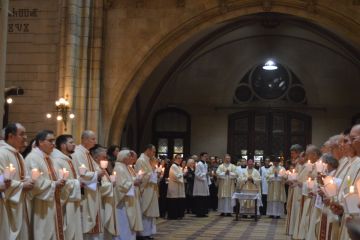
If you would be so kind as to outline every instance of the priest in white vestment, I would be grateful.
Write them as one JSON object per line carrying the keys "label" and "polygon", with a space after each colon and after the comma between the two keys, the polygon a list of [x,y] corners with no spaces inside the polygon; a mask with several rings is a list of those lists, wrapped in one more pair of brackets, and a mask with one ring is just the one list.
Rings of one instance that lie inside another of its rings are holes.
{"label": "priest in white vestment", "polygon": [[31,231],[32,229],[34,239],[49,240],[64,240],[62,207],[61,205],[62,187],[64,187],[66,181],[63,179],[59,179],[52,162],[49,156],[55,147],[55,138],[53,132],[45,130],[38,133],[35,138],[35,143],[36,147],[28,154],[25,160],[26,167],[28,172],[33,174],[37,171],[37,174],[42,173],[35,181],[34,187],[31,192],[31,201],[32,205],[31,212]]}
{"label": "priest in white vestment", "polygon": [[[2,239],[16,240],[14,239],[25,240],[31,237],[30,227],[29,229],[30,220],[28,213],[28,204],[26,200],[27,192],[33,188],[34,182],[30,179],[26,169],[24,160],[19,151],[26,146],[26,134],[25,129],[20,123],[14,123],[8,125],[5,129],[5,139],[0,150],[0,171],[2,174],[1,184],[4,189],[0,205],[1,209],[0,230],[0,235]],[[4,173],[7,172],[8,174],[10,169],[10,175]]]}
{"label": "priest in white vestment", "polygon": [[[254,167],[254,160],[250,158],[247,161],[247,167],[245,171],[238,177],[238,184],[240,192],[245,192],[249,191],[253,192],[257,192],[261,195],[261,178],[260,174]],[[251,200],[242,200],[243,204],[240,205],[241,209],[241,213],[249,214],[253,214],[255,211],[255,201]],[[259,208],[261,204],[260,204],[258,200],[257,209],[257,214],[259,214]]]}
{"label": "priest in white vestment", "polygon": [[142,213],[140,205],[140,191],[139,187],[141,183],[141,175],[137,176],[134,169],[132,167],[136,160],[136,153],[128,150],[121,150],[118,154],[114,169],[114,172],[116,172],[115,191],[115,195],[114,195],[116,207],[117,221],[117,227],[119,232],[119,236],[115,237],[114,240],[136,240],[136,233],[143,231],[142,217]]}
{"label": "priest in white vestment", "polygon": [[[286,225],[286,234],[288,235],[292,235],[294,231],[294,228],[296,216],[298,208],[299,207],[295,204],[296,202],[294,196],[295,190],[294,192],[294,187],[293,182],[289,181],[287,181],[288,186],[289,184],[287,199],[286,210],[287,208]],[[298,173],[301,165],[297,163],[299,162],[298,161],[301,153],[303,149],[301,145],[297,144],[295,144],[291,146],[290,150],[291,160],[289,168],[290,171],[296,170],[294,171]]]}
{"label": "priest in white vestment", "polygon": [[284,215],[284,205],[286,201],[285,184],[285,177],[286,169],[279,165],[281,159],[275,158],[273,160],[273,166],[271,166],[267,172],[266,177],[268,183],[267,206],[267,210],[266,214],[272,218],[279,218]]}
{"label": "priest in white vestment", "polygon": [[142,217],[144,230],[138,234],[139,236],[145,238],[149,238],[156,233],[156,218],[159,217],[158,192],[158,180],[161,174],[156,171],[157,162],[153,160],[155,156],[156,150],[154,145],[150,144],[146,146],[144,153],[142,153],[137,161],[135,166],[135,170],[138,174],[141,170],[142,176],[142,182],[140,187],[141,197],[141,206],[143,215]]}
{"label": "priest in white vestment", "polygon": [[66,179],[66,183],[62,190],[62,203],[64,211],[63,213],[64,223],[64,236],[66,240],[82,240],[83,238],[82,226],[81,217],[81,189],[80,182],[78,178],[79,175],[77,171],[72,162],[71,155],[74,151],[76,146],[73,139],[72,135],[59,135],[56,140],[56,147],[51,154],[50,157],[52,159],[54,167],[59,175],[59,178],[62,174],[62,178]]}
{"label": "priest in white vestment", "polygon": [[101,169],[91,156],[89,150],[96,145],[96,137],[94,132],[90,130],[85,130],[81,136],[81,144],[75,147],[75,151],[72,155],[71,154],[75,168],[79,171],[80,180],[83,186],[81,203],[82,215],[82,228],[84,235],[84,239],[102,239],[103,225],[101,221],[101,215],[100,211],[101,205],[101,192],[99,182],[106,173],[106,171]]}
{"label": "priest in white vestment", "polygon": [[185,207],[185,194],[184,175],[182,167],[180,165],[182,161],[182,155],[176,154],[172,165],[169,172],[169,178],[167,194],[168,219],[181,219],[184,217]]}
{"label": "priest in white vestment", "polygon": [[[100,189],[101,197],[101,220],[103,227],[103,239],[111,239],[118,235],[116,220],[116,211],[114,195],[113,183],[111,181],[110,176],[106,171],[104,176],[101,179],[101,185]],[[107,157],[106,149],[100,146],[97,146],[93,148],[92,147],[91,152],[92,156],[95,161],[100,167],[104,167],[103,170],[106,170],[108,166],[104,166],[109,164]],[[106,164],[102,166],[101,164]]]}
{"label": "priest in white vestment", "polygon": [[236,166],[231,163],[231,156],[227,153],[224,158],[224,163],[219,166],[216,171],[216,174],[218,178],[218,212],[219,212],[221,216],[230,216],[233,212],[233,208],[231,202],[232,196],[235,190],[235,182],[237,178],[236,170]]}

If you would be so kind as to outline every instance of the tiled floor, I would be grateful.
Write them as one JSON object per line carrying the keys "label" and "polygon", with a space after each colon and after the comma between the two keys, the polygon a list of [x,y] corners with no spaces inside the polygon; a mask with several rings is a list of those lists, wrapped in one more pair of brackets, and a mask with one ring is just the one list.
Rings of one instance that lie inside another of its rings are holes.
{"label": "tiled floor", "polygon": [[238,240],[287,240],[291,238],[285,235],[285,219],[271,219],[267,217],[262,217],[257,223],[252,219],[242,219],[239,221],[234,221],[234,217],[220,217],[218,213],[213,212],[210,213],[208,218],[197,218],[189,214],[182,220],[169,220],[159,219],[157,227],[158,232],[154,237],[158,240],[171,240],[173,239],[178,240],[182,239],[193,240],[210,240],[215,239]]}

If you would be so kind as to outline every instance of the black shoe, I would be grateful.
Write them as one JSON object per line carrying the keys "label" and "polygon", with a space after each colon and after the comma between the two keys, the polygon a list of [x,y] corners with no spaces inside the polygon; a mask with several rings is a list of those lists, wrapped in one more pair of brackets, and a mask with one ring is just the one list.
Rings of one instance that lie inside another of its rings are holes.
{"label": "black shoe", "polygon": [[279,219],[280,219],[280,216],[277,216],[274,218]]}
{"label": "black shoe", "polygon": [[225,214],[223,213],[221,213],[220,216],[225,216]]}
{"label": "black shoe", "polygon": [[268,217],[273,219],[275,217],[271,215]]}
{"label": "black shoe", "polygon": [[227,213],[226,216],[228,217],[232,217],[232,214],[231,213]]}

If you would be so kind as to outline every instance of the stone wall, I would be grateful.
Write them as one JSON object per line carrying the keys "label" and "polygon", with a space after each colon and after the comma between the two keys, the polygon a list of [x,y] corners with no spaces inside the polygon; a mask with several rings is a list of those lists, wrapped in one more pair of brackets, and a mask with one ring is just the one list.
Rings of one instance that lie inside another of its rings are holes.
{"label": "stone wall", "polygon": [[54,103],[57,97],[58,75],[59,26],[59,5],[58,1],[50,0],[38,0],[34,1],[26,0],[10,0],[10,14],[8,20],[7,62],[6,69],[6,87],[15,86],[23,88],[26,93],[22,96],[17,96],[13,97],[14,103],[10,105],[9,118],[9,122],[17,121],[23,123],[27,130],[30,138],[38,131],[42,129],[56,129],[56,120],[53,119],[48,121],[44,115],[48,112],[54,110]]}

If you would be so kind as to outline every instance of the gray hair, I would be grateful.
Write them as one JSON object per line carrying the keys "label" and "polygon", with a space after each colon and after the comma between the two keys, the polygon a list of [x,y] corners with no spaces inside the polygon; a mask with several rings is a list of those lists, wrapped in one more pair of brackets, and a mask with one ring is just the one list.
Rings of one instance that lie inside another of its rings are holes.
{"label": "gray hair", "polygon": [[100,154],[104,152],[106,153],[107,151],[107,149],[103,147],[98,147],[92,151],[93,157],[96,159]]}
{"label": "gray hair", "polygon": [[190,164],[195,163],[195,160],[191,158],[190,157],[187,161],[187,166],[190,166]]}
{"label": "gray hair", "polygon": [[319,157],[322,155],[322,154],[319,148],[316,146],[312,144],[311,144],[307,146],[306,151],[307,154],[312,153],[316,154],[318,158]]}
{"label": "gray hair", "polygon": [[331,154],[327,153],[325,154],[321,157],[325,163],[326,163],[332,167],[333,169],[337,169],[339,165],[339,163]]}
{"label": "gray hair", "polygon": [[303,151],[303,147],[299,144],[295,144],[290,147],[290,151],[294,151],[298,153],[301,153]]}
{"label": "gray hair", "polygon": [[335,145],[339,145],[339,142],[343,136],[344,135],[337,134],[339,135],[335,135],[329,138],[328,143],[329,141],[329,147],[333,147]]}
{"label": "gray hair", "polygon": [[131,156],[131,151],[129,150],[122,150],[118,153],[117,158],[117,160],[115,161],[122,162],[127,158]]}
{"label": "gray hair", "polygon": [[81,135],[81,139],[87,139],[93,136],[94,135],[96,134],[91,130],[84,130]]}

